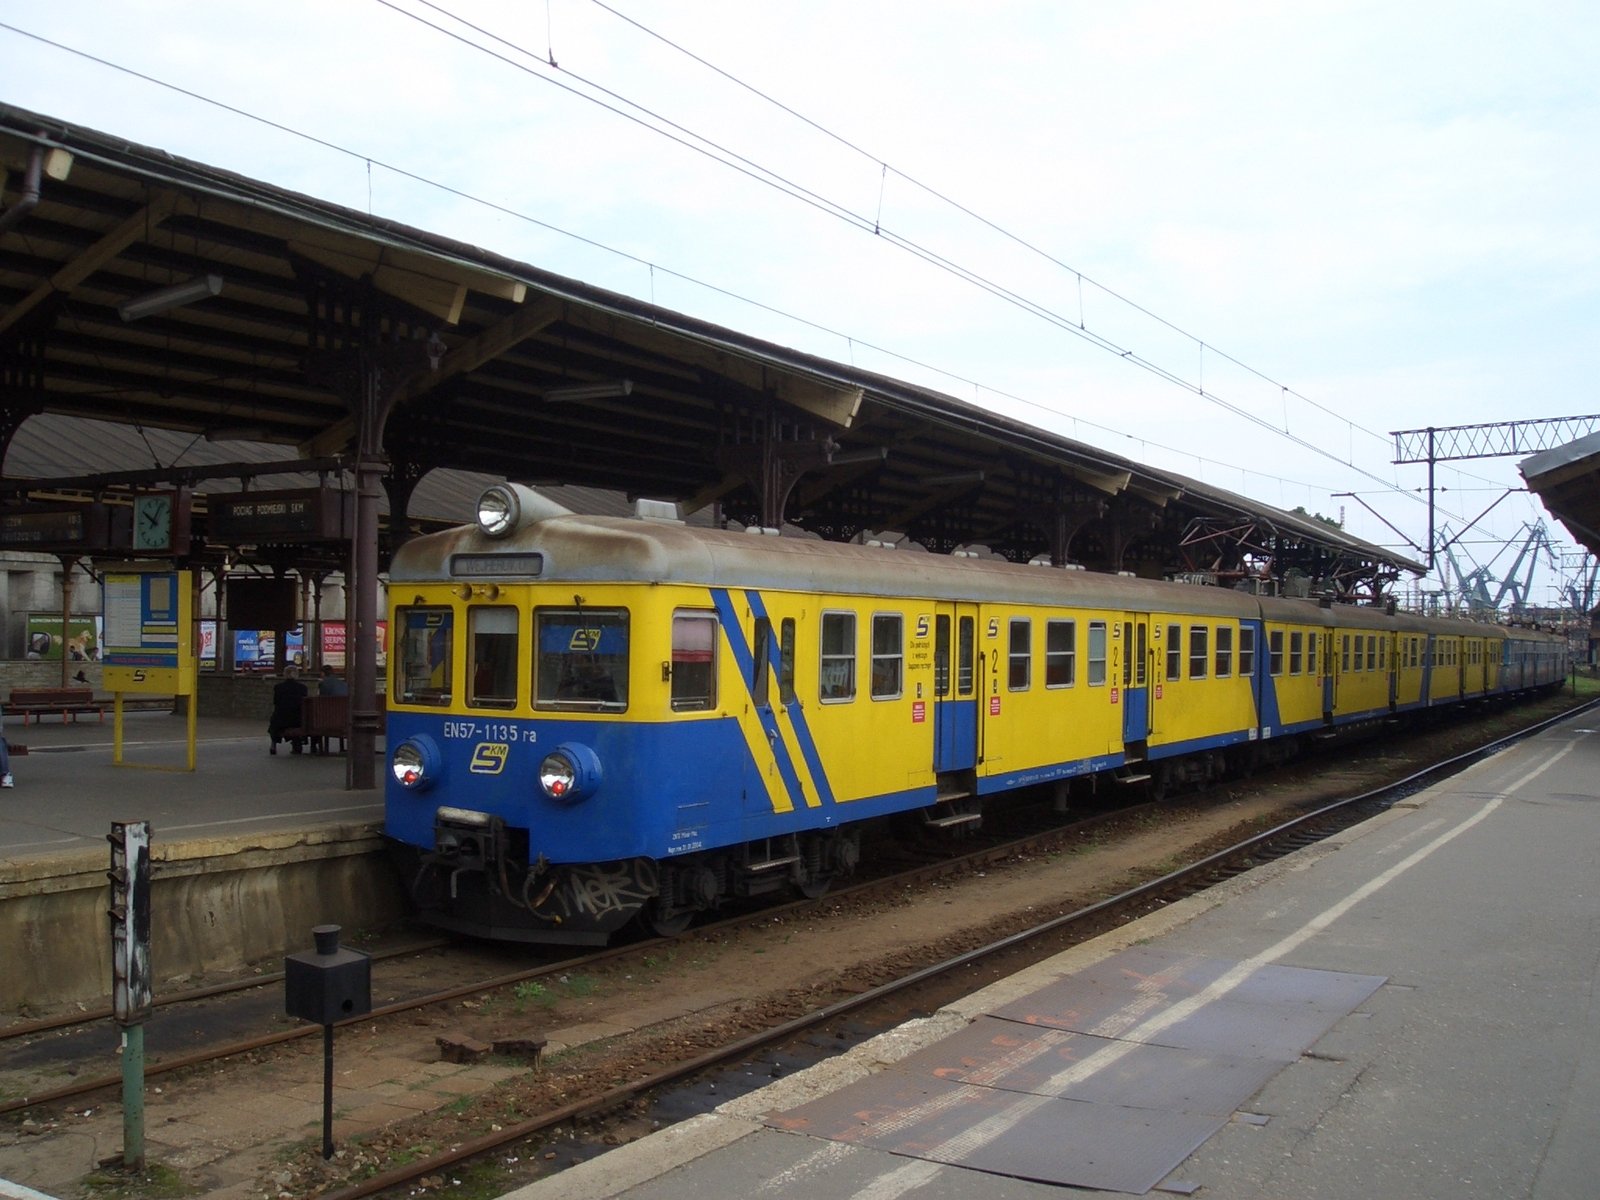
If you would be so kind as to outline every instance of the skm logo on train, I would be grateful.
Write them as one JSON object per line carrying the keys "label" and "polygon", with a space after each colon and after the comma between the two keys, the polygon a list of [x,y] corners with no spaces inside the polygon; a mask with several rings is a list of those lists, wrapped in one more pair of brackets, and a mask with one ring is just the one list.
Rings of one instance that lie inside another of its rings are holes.
{"label": "skm logo on train", "polygon": [[509,745],[505,743],[486,743],[476,744],[469,766],[470,772],[475,774],[498,775],[504,770],[509,756]]}

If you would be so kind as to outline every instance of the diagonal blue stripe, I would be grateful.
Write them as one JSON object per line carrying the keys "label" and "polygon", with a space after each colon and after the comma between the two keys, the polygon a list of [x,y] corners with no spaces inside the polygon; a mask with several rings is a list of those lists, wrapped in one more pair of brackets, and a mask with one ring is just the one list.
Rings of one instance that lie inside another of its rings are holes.
{"label": "diagonal blue stripe", "polygon": [[[782,706],[793,726],[800,749],[817,790],[821,803],[826,806],[834,805],[836,800],[805,717],[804,710],[797,697]],[[781,678],[781,650],[779,637],[769,643],[770,666],[773,676]],[[745,596],[757,618],[768,619],[763,599],[758,592],[746,591]]]}
{"label": "diagonal blue stripe", "polygon": [[754,704],[754,653],[744,636],[728,590],[714,587],[711,593],[721,626],[733,653],[745,689],[769,742],[792,808],[802,812],[806,807],[803,789],[786,745],[778,731],[775,717],[770,708]]}

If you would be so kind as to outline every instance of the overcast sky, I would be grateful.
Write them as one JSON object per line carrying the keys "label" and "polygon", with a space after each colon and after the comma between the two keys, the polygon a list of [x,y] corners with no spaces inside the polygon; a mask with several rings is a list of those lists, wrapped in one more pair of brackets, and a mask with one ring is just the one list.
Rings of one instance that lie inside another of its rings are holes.
{"label": "overcast sky", "polygon": [[[1600,10],[1593,3],[1361,2],[1194,3],[689,0],[440,0],[105,1],[7,0],[0,13],[0,97],[11,103],[409,224],[794,347],[903,378],[1284,508],[1343,516],[1351,533],[1419,558],[1382,521],[1425,541],[1424,467],[1391,465],[1394,430],[1594,413],[1600,294]],[[1442,519],[1458,528],[1520,479],[1510,458],[1440,469]],[[1534,497],[1511,495],[1465,541],[1473,561],[1507,573],[1530,522],[1550,519]],[[1531,599],[1553,602],[1559,577],[1543,573]]]}

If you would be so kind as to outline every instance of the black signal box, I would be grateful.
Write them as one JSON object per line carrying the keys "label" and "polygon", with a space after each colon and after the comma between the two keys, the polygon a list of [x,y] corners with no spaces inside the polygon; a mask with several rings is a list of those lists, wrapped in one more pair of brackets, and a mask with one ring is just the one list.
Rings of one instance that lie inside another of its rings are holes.
{"label": "black signal box", "polygon": [[288,1015],[326,1026],[348,1019],[367,1015],[371,1010],[371,958],[364,952],[338,948],[340,927],[334,924],[313,927],[316,951],[285,956],[285,1004]]}

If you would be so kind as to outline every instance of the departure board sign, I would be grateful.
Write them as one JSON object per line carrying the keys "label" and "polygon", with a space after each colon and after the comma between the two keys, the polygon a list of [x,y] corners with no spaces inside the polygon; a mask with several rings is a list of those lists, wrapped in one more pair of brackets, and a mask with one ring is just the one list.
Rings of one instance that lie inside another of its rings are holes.
{"label": "departure board sign", "polygon": [[[25,505],[0,511],[0,549],[48,551],[60,550],[89,552],[111,549],[112,516],[104,503],[88,503],[68,505]],[[127,511],[118,509],[119,523],[125,533],[127,522]]]}
{"label": "departure board sign", "polygon": [[103,576],[104,616],[103,659],[105,666],[103,678],[107,690],[185,695],[193,693],[194,662],[191,571],[142,570],[107,568]]}
{"label": "departure board sign", "polygon": [[209,530],[210,542],[234,545],[265,542],[347,541],[354,526],[352,495],[332,488],[320,488],[216,494],[208,496]]}

